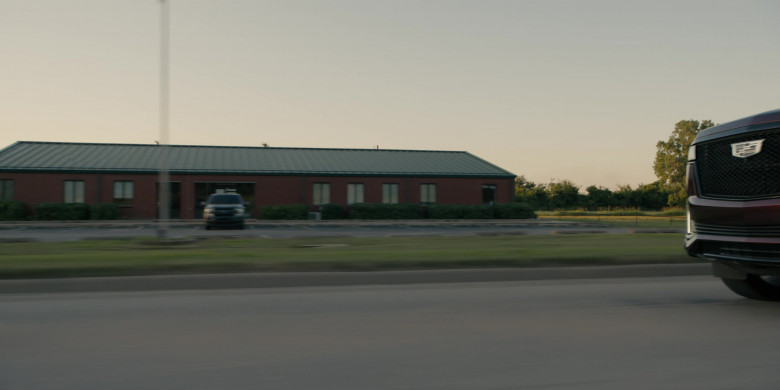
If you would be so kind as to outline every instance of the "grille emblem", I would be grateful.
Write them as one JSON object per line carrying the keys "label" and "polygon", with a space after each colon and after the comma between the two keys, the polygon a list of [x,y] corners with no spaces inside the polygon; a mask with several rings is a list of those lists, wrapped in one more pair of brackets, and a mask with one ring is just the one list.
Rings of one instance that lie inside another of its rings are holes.
{"label": "grille emblem", "polygon": [[761,152],[762,146],[764,139],[758,140],[731,144],[732,152],[732,156],[740,158],[746,158],[757,154]]}

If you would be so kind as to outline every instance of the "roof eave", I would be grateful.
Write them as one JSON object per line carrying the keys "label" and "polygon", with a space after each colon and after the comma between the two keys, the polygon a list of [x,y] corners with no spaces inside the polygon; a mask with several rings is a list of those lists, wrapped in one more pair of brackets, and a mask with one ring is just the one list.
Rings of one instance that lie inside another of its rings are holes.
{"label": "roof eave", "polygon": [[[279,171],[231,171],[209,170],[183,170],[171,169],[168,174],[183,175],[224,175],[251,176],[306,176],[329,177],[431,177],[454,178],[503,178],[512,179],[517,176],[513,174],[467,173],[446,173],[442,172],[418,173],[390,172],[386,173],[366,172],[345,172],[313,171],[301,172]],[[0,172],[11,173],[30,173],[95,174],[131,174],[154,175],[160,174],[158,170],[142,170],[118,170],[73,168],[69,169],[59,168],[0,168]]]}

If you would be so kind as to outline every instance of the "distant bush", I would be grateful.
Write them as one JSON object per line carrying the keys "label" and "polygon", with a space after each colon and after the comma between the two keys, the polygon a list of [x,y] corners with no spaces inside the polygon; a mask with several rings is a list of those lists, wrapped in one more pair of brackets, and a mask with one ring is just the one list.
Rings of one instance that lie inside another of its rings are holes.
{"label": "distant bush", "polygon": [[505,204],[494,204],[493,207],[494,219],[534,219],[537,217],[531,205],[526,203],[507,203]]}
{"label": "distant bush", "polygon": [[343,219],[344,215],[344,209],[341,205],[335,204],[325,204],[327,205],[322,205],[320,210],[321,212],[322,219],[327,220],[336,220]]}
{"label": "distant bush", "polygon": [[90,205],[89,215],[91,220],[114,220],[118,219],[119,215],[119,208],[117,204],[113,203],[104,203],[100,204]]}
{"label": "distant bush", "polygon": [[591,185],[587,187],[583,194],[580,187],[568,180],[553,181],[549,183],[535,183],[528,180],[523,175],[515,179],[515,200],[531,204],[535,210],[545,211],[586,209],[592,211],[620,208],[658,211],[667,206],[672,199],[675,192],[671,192],[658,182],[647,184],[641,184],[635,188],[628,185],[620,185],[615,191],[602,186]]}
{"label": "distant bush", "polygon": [[416,204],[374,204],[361,203],[357,204],[353,204],[349,206],[349,219],[372,220],[415,219],[422,219],[422,209],[420,205]]}
{"label": "distant bush", "polygon": [[37,220],[84,220],[88,219],[89,213],[89,205],[82,203],[42,203],[35,206],[34,213],[34,218]]}
{"label": "distant bush", "polygon": [[557,216],[621,216],[644,216],[649,215],[645,212],[640,210],[632,210],[627,210],[600,211],[557,211],[552,213],[552,215]]}
{"label": "distant bush", "polygon": [[0,201],[0,220],[8,221],[15,220],[25,220],[27,216],[27,209],[26,205],[22,202],[18,201]]}
{"label": "distant bush", "polygon": [[[337,204],[328,204],[320,206],[321,215],[323,220],[337,220],[346,217],[353,220],[404,220],[428,218],[435,219],[523,219],[536,218],[536,214],[530,205],[523,203],[515,203],[487,205],[416,204],[378,204],[359,203],[350,205],[347,209]],[[269,205],[260,208],[260,219],[273,220],[304,220],[308,218],[309,207],[305,205]]]}
{"label": "distant bush", "polygon": [[664,216],[670,216],[668,217],[675,216],[683,216],[687,215],[685,209],[667,209],[662,212],[663,217]]}
{"label": "distant bush", "polygon": [[427,206],[429,219],[493,219],[493,207],[486,205],[463,205],[441,204],[431,204]]}
{"label": "distant bush", "polygon": [[294,204],[290,205],[269,205],[260,207],[259,215],[260,219],[273,220],[304,220],[308,219],[309,206],[302,204]]}

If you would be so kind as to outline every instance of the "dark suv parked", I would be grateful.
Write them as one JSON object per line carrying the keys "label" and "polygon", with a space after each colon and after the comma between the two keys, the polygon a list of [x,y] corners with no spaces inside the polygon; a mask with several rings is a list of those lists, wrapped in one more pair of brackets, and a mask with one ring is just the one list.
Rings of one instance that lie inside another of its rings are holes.
{"label": "dark suv parked", "polygon": [[711,260],[714,275],[721,278],[732,291],[748,298],[766,300],[780,300],[780,109],[712,127],[700,132],[689,149],[687,186],[688,192],[688,222],[685,246],[689,255]]}
{"label": "dark suv parked", "polygon": [[217,226],[231,226],[243,229],[245,225],[245,213],[247,205],[242,199],[239,194],[231,193],[224,193],[222,194],[212,194],[204,204],[204,210],[203,215],[207,230]]}

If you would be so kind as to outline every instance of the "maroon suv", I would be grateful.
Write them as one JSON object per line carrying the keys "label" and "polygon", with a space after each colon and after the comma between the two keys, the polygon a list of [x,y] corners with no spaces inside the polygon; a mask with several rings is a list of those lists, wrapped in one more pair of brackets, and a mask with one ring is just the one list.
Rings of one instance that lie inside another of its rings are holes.
{"label": "maroon suv", "polygon": [[685,246],[689,255],[712,260],[713,274],[721,279],[733,291],[748,298],[766,300],[780,300],[780,110],[775,110],[712,127],[700,132],[689,149],[687,186],[688,194],[688,219]]}

